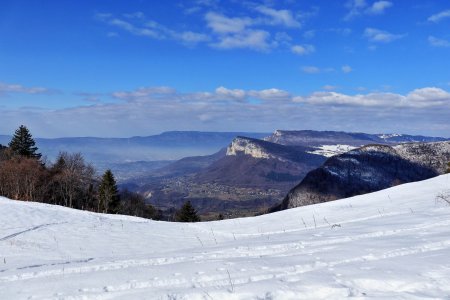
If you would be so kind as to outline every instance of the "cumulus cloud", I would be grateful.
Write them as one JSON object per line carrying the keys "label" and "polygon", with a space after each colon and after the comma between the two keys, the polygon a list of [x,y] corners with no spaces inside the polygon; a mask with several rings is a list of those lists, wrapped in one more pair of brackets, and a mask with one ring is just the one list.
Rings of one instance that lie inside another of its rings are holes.
{"label": "cumulus cloud", "polygon": [[254,20],[250,18],[237,18],[229,17],[213,12],[206,13],[205,20],[207,21],[207,25],[216,35],[216,41],[210,43],[210,46],[220,49],[229,49],[244,48],[261,51],[266,51],[273,47],[275,44],[270,41],[271,36],[269,32],[264,30],[249,28],[250,26],[255,24]]}
{"label": "cumulus cloud", "polygon": [[262,30],[244,30],[244,31],[230,35],[221,36],[218,41],[210,44],[213,47],[221,49],[228,49],[245,48],[262,51],[266,51],[273,47],[273,44],[269,41],[270,33],[266,31]]}
{"label": "cumulus cloud", "polygon": [[291,100],[291,94],[286,91],[274,88],[270,88],[272,89],[268,89],[257,91],[253,90],[248,92],[248,96],[267,101],[280,101],[284,100],[289,101]]}
{"label": "cumulus cloud", "polygon": [[428,39],[429,44],[434,47],[443,47],[445,48],[450,47],[450,41],[444,39],[440,39],[433,36],[429,36]]}
{"label": "cumulus cloud", "polygon": [[169,87],[150,87],[140,88],[133,91],[123,92],[125,91],[115,92],[111,94],[112,97],[130,102],[154,102],[155,100],[168,99],[172,101],[182,101],[185,103],[207,103],[220,101],[221,102],[244,102],[249,100],[249,98],[255,98],[262,101],[283,100],[291,101],[291,97],[289,93],[283,90],[274,88],[261,90],[254,90],[232,89],[220,86],[213,92],[180,93],[174,89]]}
{"label": "cumulus cloud", "polygon": [[450,18],[450,10],[445,10],[433,15],[428,18],[428,21],[432,22],[437,23],[447,18]]}
{"label": "cumulus cloud", "polygon": [[312,45],[306,44],[304,45],[294,45],[291,47],[291,51],[295,54],[303,56],[303,55],[307,55],[315,52],[315,47]]}
{"label": "cumulus cloud", "polygon": [[422,108],[441,106],[450,104],[450,93],[439,88],[431,87],[428,88],[416,89],[405,95],[390,93],[375,93],[350,95],[334,92],[316,92],[306,97],[300,96],[294,97],[292,101],[320,105],[343,105],[356,106],[379,107],[399,107]]}
{"label": "cumulus cloud", "polygon": [[[281,89],[273,88],[258,90],[232,89],[221,86],[212,91],[189,93],[179,92],[169,87],[145,87],[134,90],[112,93],[112,98],[124,100],[56,110],[25,108],[10,110],[0,108],[2,119],[0,123],[0,132],[12,132],[20,123],[25,123],[31,127],[35,136],[78,136],[82,135],[111,136],[121,136],[144,135],[170,130],[241,131],[270,131],[274,129],[299,129],[299,120],[308,127],[320,130],[373,131],[395,131],[447,135],[450,129],[448,118],[450,107],[450,93],[442,89],[431,87],[414,90],[406,94],[384,93],[374,93],[351,95],[329,91],[316,92],[309,95],[294,95]],[[261,101],[251,101],[255,98]]]}
{"label": "cumulus cloud", "polygon": [[388,43],[402,38],[405,37],[405,34],[394,34],[389,32],[374,28],[366,28],[364,32],[364,37],[366,37],[369,41],[377,43]]}
{"label": "cumulus cloud", "polygon": [[283,9],[281,10],[277,10],[269,7],[263,6],[259,6],[255,8],[258,12],[270,18],[268,21],[269,24],[276,25],[281,25],[287,27],[298,28],[302,27],[301,26],[300,22],[296,20],[293,14],[290,10]]}

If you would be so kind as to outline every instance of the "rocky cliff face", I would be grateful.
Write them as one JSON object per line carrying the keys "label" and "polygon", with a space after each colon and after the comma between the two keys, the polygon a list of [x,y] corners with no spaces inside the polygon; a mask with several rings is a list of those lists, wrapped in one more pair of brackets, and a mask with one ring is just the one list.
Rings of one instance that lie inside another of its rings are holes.
{"label": "rocky cliff face", "polygon": [[271,153],[265,149],[264,145],[261,141],[243,137],[236,137],[232,142],[227,148],[226,156],[235,156],[243,154],[250,156],[257,159],[277,159],[282,161],[285,160],[274,153]]}
{"label": "rocky cliff face", "polygon": [[280,205],[272,210],[284,209],[329,201],[376,191],[404,183],[422,180],[436,176],[445,172],[445,165],[450,159],[450,142],[437,142],[435,143],[413,143],[396,146],[378,145],[368,145],[328,159],[322,166],[308,173],[301,183],[291,190]]}
{"label": "rocky cliff face", "polygon": [[222,184],[244,186],[254,186],[270,188],[279,188],[281,184],[284,190],[288,186],[300,180],[311,170],[319,166],[325,161],[325,156],[309,153],[315,150],[309,147],[279,145],[274,143],[245,137],[236,137],[229,146],[225,157],[217,161],[201,172],[197,174],[196,179],[202,182],[217,182]]}

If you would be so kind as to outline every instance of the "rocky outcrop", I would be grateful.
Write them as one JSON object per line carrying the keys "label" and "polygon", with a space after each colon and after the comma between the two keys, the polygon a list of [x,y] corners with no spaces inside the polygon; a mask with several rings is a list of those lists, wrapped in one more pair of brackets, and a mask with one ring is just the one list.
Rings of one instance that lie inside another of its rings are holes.
{"label": "rocky outcrop", "polygon": [[200,182],[211,182],[223,184],[250,187],[280,188],[287,191],[294,184],[303,178],[311,170],[319,166],[325,161],[325,156],[309,153],[315,150],[309,147],[279,145],[271,142],[244,137],[237,137],[232,142],[227,149],[226,156],[215,162],[210,166],[197,174],[194,179]]}
{"label": "rocky outcrop", "polygon": [[227,148],[226,156],[235,156],[241,154],[248,155],[254,158],[261,159],[272,159],[285,160],[277,155],[266,150],[263,143],[259,140],[243,137],[236,137],[232,142]]}

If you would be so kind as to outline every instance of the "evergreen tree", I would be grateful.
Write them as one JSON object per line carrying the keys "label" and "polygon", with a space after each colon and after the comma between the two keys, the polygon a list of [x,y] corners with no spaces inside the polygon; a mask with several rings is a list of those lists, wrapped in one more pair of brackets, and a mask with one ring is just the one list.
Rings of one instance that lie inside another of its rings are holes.
{"label": "evergreen tree", "polygon": [[102,211],[106,213],[118,213],[120,209],[120,199],[118,189],[113,173],[109,169],[105,171],[103,177],[102,175],[102,180],[99,187],[99,203],[98,212]]}
{"label": "evergreen tree", "polygon": [[187,201],[176,214],[175,219],[178,222],[198,222],[200,221],[200,217],[198,216],[196,211],[192,205],[190,201]]}
{"label": "evergreen tree", "polygon": [[447,163],[447,168],[446,173],[449,174],[450,174],[450,162]]}
{"label": "evergreen tree", "polygon": [[15,155],[19,155],[31,158],[35,158],[40,159],[42,154],[37,153],[38,148],[35,146],[35,142],[26,126],[22,125],[16,130],[11,142],[10,140],[9,146]]}

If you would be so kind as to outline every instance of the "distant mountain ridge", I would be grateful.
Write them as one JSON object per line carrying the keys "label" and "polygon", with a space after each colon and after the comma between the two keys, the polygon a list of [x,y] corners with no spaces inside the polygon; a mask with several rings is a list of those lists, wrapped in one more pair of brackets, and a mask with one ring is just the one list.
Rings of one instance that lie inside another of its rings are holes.
{"label": "distant mountain ridge", "polygon": [[[106,163],[121,163],[142,161],[175,160],[191,156],[208,155],[216,152],[225,147],[237,136],[244,135],[256,138],[262,138],[270,134],[268,133],[232,132],[211,132],[189,131],[171,131],[155,135],[142,137],[138,136],[127,138],[109,138],[87,137],[51,138],[35,138],[38,147],[40,152],[51,160],[55,158],[60,151],[75,152],[81,152],[87,160],[96,165],[102,166]],[[0,144],[7,145],[12,137],[4,135],[0,137]]]}
{"label": "distant mountain ridge", "polygon": [[392,144],[416,142],[436,142],[449,140],[449,138],[437,137],[430,137],[418,135],[394,134],[378,134],[354,133],[335,131],[324,131],[302,130],[297,131],[277,130],[270,136],[265,138],[264,140],[279,144],[288,145],[319,146],[333,144],[342,144],[354,146],[360,146],[370,144]]}

